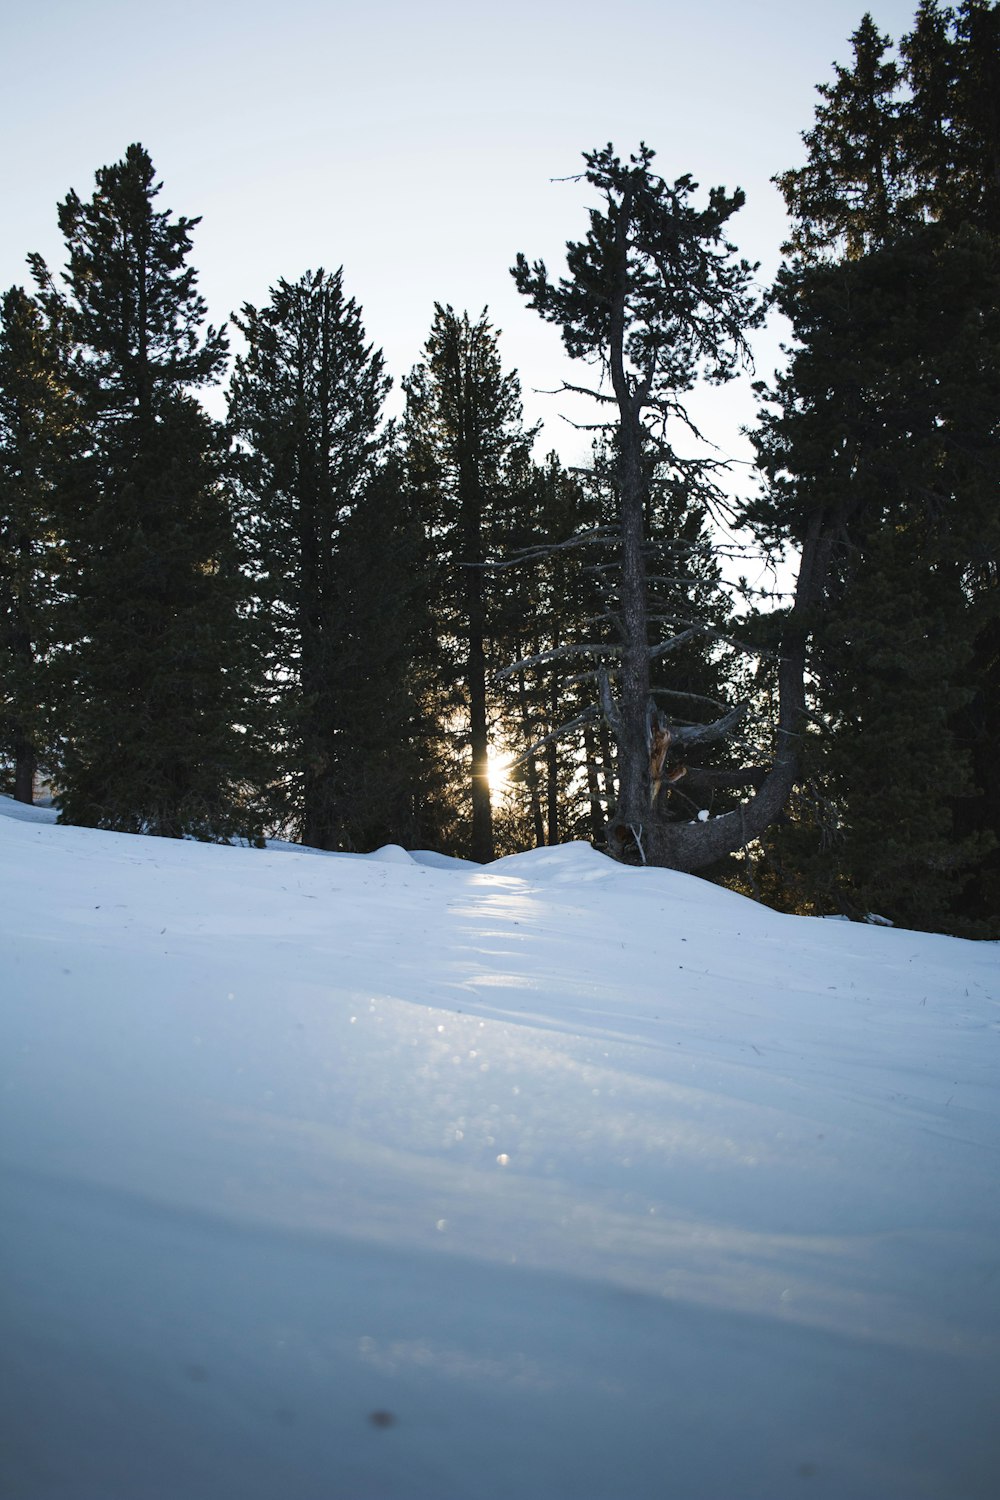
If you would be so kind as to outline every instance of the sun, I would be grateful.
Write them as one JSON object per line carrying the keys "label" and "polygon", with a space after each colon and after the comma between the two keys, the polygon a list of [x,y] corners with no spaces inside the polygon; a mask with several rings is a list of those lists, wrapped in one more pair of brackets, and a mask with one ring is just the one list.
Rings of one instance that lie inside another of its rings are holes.
{"label": "sun", "polygon": [[489,747],[487,755],[487,774],[491,793],[495,796],[510,788],[510,773],[513,757],[510,752],[504,751],[497,747]]}

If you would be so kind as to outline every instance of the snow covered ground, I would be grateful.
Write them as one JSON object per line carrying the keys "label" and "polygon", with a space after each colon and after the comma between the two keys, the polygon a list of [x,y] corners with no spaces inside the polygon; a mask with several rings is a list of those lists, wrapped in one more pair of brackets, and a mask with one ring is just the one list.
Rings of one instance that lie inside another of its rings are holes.
{"label": "snow covered ground", "polygon": [[390,849],[365,858],[202,846],[55,827],[50,814],[0,802],[0,1492],[6,1500],[518,1500],[996,1500],[1000,1486],[1000,947],[779,915],[688,876],[620,868],[580,844],[522,855],[483,868]]}

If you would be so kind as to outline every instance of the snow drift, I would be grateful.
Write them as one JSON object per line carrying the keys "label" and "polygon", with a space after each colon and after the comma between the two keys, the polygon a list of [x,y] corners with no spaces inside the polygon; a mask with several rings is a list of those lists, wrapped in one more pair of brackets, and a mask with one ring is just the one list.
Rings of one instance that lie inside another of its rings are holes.
{"label": "snow drift", "polygon": [[476,866],[393,849],[366,858],[212,847],[54,827],[50,815],[0,803],[0,1129],[2,1278],[0,1492],[9,1500],[776,1500],[807,1495],[842,1500],[992,1500],[1000,1490],[1000,1137],[998,947],[926,935],[784,917],[688,876],[620,868],[579,844]]}

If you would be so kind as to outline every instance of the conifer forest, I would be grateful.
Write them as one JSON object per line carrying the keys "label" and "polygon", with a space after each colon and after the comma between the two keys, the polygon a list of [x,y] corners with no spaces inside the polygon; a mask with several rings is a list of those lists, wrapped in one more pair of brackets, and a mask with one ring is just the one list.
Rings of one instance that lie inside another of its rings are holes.
{"label": "conifer forest", "polygon": [[[803,124],[800,165],[773,164],[788,216],[782,270],[767,288],[737,249],[742,191],[659,173],[664,159],[643,143],[599,146],[582,153],[589,216],[566,224],[565,262],[547,266],[525,245],[510,270],[527,307],[559,331],[571,372],[564,390],[590,400],[590,463],[569,468],[523,419],[521,386],[488,313],[428,307],[426,344],[411,372],[389,372],[351,292],[350,267],[292,266],[259,304],[233,309],[228,329],[211,325],[196,271],[198,221],[172,212],[149,151],[137,143],[57,206],[64,265],[28,254],[26,278],[0,301],[0,789],[24,802],[51,794],[65,823],[212,841],[288,838],[322,849],[366,851],[390,842],[485,861],[529,847],[586,839],[618,860],[695,872],[781,908],[981,937],[1000,936],[1000,3],[921,0],[908,33],[892,41],[865,15]],[[753,332],[780,315],[787,330],[781,369],[756,371],[755,474],[732,474],[691,409],[695,391],[748,376]],[[202,398],[226,383],[228,417],[211,417]],[[398,418],[385,415],[394,380],[405,396]]]}

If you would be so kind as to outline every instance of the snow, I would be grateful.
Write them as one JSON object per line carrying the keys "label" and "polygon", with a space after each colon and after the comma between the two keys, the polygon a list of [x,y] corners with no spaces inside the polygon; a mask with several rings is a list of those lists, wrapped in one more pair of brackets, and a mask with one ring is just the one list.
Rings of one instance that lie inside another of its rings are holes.
{"label": "snow", "polygon": [[205,846],[57,827],[48,811],[0,804],[0,1287],[0,1491],[7,1500],[780,1500],[993,1500],[1000,1491],[999,947],[934,936],[782,916],[686,875],[618,867],[581,844],[531,852],[483,867],[391,847],[368,857]]}

